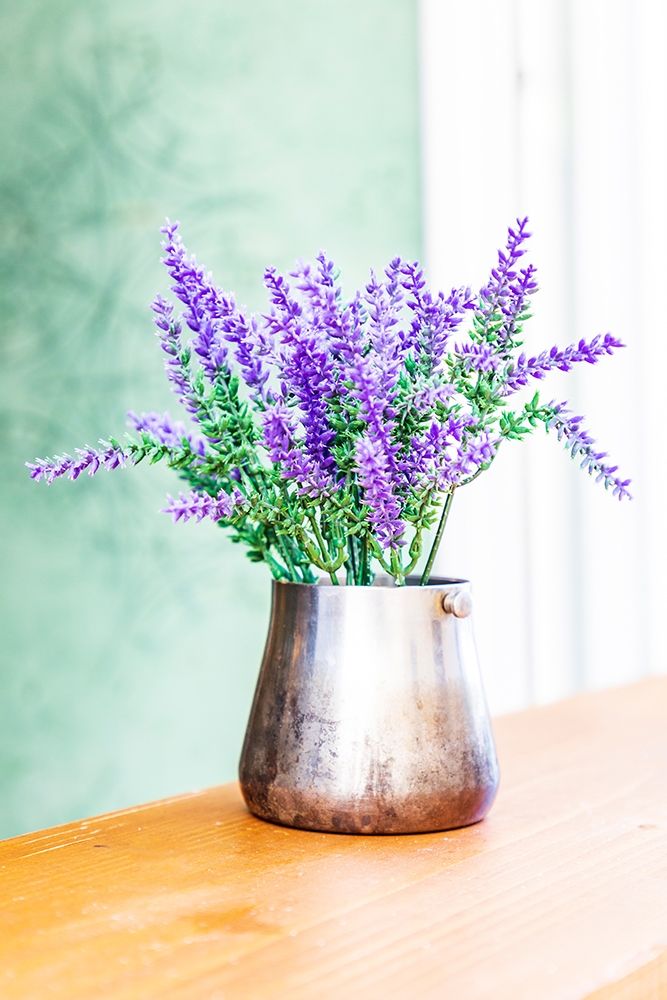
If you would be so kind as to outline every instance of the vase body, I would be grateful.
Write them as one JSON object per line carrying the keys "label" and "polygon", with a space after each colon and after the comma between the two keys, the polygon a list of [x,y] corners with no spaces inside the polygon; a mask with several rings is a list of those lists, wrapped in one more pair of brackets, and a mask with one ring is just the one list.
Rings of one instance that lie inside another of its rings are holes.
{"label": "vase body", "polygon": [[470,586],[467,581],[439,580],[426,587],[377,585],[366,587],[274,583],[268,636],[240,762],[240,785],[249,810],[260,818],[290,826],[321,831],[372,834],[411,833],[450,829],[477,822],[487,814],[497,791],[498,771],[494,743],[479,670],[470,613]]}

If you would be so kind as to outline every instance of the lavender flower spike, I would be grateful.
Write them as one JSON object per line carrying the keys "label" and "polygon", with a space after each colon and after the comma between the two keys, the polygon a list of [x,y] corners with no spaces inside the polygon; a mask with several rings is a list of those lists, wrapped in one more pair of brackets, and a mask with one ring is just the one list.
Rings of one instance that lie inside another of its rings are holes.
{"label": "lavender flower spike", "polygon": [[129,426],[139,432],[146,432],[161,444],[169,448],[176,449],[182,448],[185,440],[191,449],[201,457],[205,456],[206,448],[204,439],[187,431],[186,427],[182,422],[173,420],[167,412],[163,413],[150,412],[137,414],[129,410],[127,416]]}
{"label": "lavender flower spike", "polygon": [[199,407],[193,395],[193,389],[187,365],[183,357],[183,349],[181,341],[181,324],[174,318],[174,307],[159,295],[154,300],[151,306],[154,313],[154,320],[162,349],[166,355],[165,370],[176,395],[196,421]]}
{"label": "lavender flower spike", "polygon": [[175,522],[194,519],[200,521],[207,518],[217,522],[229,519],[238,507],[242,505],[245,499],[243,495],[237,487],[231,495],[222,490],[216,497],[194,491],[179,494],[177,498],[167,496],[168,504],[162,512],[172,515]]}
{"label": "lavender flower spike", "polygon": [[36,459],[34,463],[26,463],[26,467],[30,470],[30,478],[36,481],[44,481],[50,484],[57,478],[65,476],[72,480],[76,480],[84,471],[90,476],[95,475],[100,468],[111,470],[125,465],[128,458],[127,454],[118,443],[101,440],[99,449],[88,447],[81,449],[75,449],[75,457],[68,454],[45,459]]}
{"label": "lavender flower spike", "polygon": [[265,271],[264,279],[274,309],[266,319],[272,334],[281,345],[282,357],[282,401],[293,400],[298,403],[304,434],[303,444],[305,454],[322,479],[326,490],[335,490],[335,479],[332,473],[335,463],[330,446],[336,435],[329,422],[330,401],[336,391],[334,366],[325,332],[318,325],[305,321],[300,302],[292,296],[287,281],[271,267]]}
{"label": "lavender flower spike", "polygon": [[471,342],[455,346],[456,353],[460,356],[462,368],[467,371],[496,372],[504,363],[503,358],[494,350],[494,345],[484,341],[480,343]]}
{"label": "lavender flower spike", "polygon": [[246,384],[255,390],[255,397],[261,400],[264,396],[264,386],[269,377],[269,370],[262,358],[272,351],[270,339],[255,318],[248,320],[237,308],[233,296],[226,294],[212,282],[211,278],[186,251],[178,230],[178,223],[167,222],[162,231],[165,235],[163,261],[174,283],[171,289],[186,307],[184,314],[185,321],[194,334],[192,346],[210,382],[214,384],[219,374],[228,370],[229,362],[226,342],[234,343],[236,360],[243,371]]}
{"label": "lavender flower spike", "polygon": [[575,363],[586,362],[594,365],[605,354],[612,355],[614,350],[626,346],[611,334],[607,333],[603,337],[599,335],[587,343],[584,339],[563,349],[556,346],[542,352],[538,356],[527,359],[525,354],[521,354],[516,363],[510,365],[503,379],[504,385],[503,395],[507,395],[528,384],[530,378],[543,379],[548,372],[556,368],[562,371],[569,371]]}
{"label": "lavender flower spike", "polygon": [[572,457],[580,459],[580,467],[595,477],[595,482],[603,482],[605,489],[611,488],[613,493],[619,500],[633,498],[628,489],[631,479],[623,480],[615,475],[619,466],[606,464],[603,460],[608,456],[606,452],[596,451],[594,438],[581,426],[583,417],[572,415],[565,402],[557,403],[551,402],[548,408],[553,412],[547,426],[547,430],[555,430],[559,440],[563,440]]}
{"label": "lavender flower spike", "polygon": [[394,391],[387,393],[386,374],[372,363],[366,354],[362,328],[361,300],[358,296],[349,306],[342,318],[343,324],[340,331],[340,352],[345,363],[344,380],[353,386],[353,392],[360,404],[360,414],[367,428],[355,442],[355,460],[364,502],[369,510],[368,519],[383,547],[397,549],[403,544],[402,538],[405,528],[397,492],[400,478],[397,456],[400,447],[391,440],[395,429],[395,412],[392,406]]}
{"label": "lavender flower spike", "polygon": [[408,333],[403,334],[406,349],[412,348],[416,353],[424,355],[430,371],[438,369],[444,355],[448,339],[461,323],[466,311],[475,308],[469,287],[453,288],[447,297],[441,291],[435,296],[425,288],[424,273],[417,262],[411,263],[399,263],[402,276],[402,285],[409,295],[407,305],[414,317]]}
{"label": "lavender flower spike", "polygon": [[369,509],[369,519],[380,545],[385,549],[396,548],[403,544],[402,538],[405,526],[401,519],[401,508],[393,488],[393,475],[389,465],[385,448],[380,440],[369,431],[359,438],[356,448],[356,460],[360,484],[363,490],[364,500]]}
{"label": "lavender flower spike", "polygon": [[334,492],[335,486],[330,476],[317,459],[306,454],[304,442],[297,442],[294,410],[286,406],[281,400],[277,400],[266,412],[263,419],[263,441],[271,461],[280,467],[282,478],[293,480],[298,484],[298,495],[315,498],[327,496]]}
{"label": "lavender flower spike", "polygon": [[395,258],[385,269],[386,282],[379,282],[374,272],[371,272],[370,279],[366,287],[364,296],[368,311],[370,331],[370,341],[374,352],[375,366],[381,373],[382,391],[389,395],[393,394],[397,377],[405,359],[406,346],[398,328],[403,301],[400,269],[401,265],[400,258]]}
{"label": "lavender flower spike", "polygon": [[162,230],[165,236],[163,245],[165,253],[163,261],[174,283],[171,289],[185,307],[184,320],[194,335],[193,348],[210,380],[214,381],[218,373],[227,364],[227,352],[219,334],[219,325],[221,318],[231,316],[235,310],[233,300],[222,295],[193,257],[187,254],[178,230],[180,224],[167,221]]}
{"label": "lavender flower spike", "polygon": [[517,330],[517,325],[525,310],[528,297],[539,289],[534,277],[536,270],[532,264],[523,270],[518,267],[520,259],[525,253],[524,245],[531,235],[527,230],[528,218],[517,219],[517,228],[509,228],[505,251],[498,251],[498,265],[492,269],[490,280],[480,291],[480,304],[475,313],[476,329],[484,338],[492,334],[494,341],[502,347],[511,341]]}

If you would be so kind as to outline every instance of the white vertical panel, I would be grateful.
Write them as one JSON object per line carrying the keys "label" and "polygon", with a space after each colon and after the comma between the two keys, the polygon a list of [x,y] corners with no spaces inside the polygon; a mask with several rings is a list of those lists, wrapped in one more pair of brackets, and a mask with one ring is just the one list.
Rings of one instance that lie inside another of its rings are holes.
{"label": "white vertical panel", "polygon": [[[571,151],[572,113],[569,48],[570,26],[567,4],[560,0],[545,0],[537,4],[528,0],[518,0],[516,5],[517,57],[522,83],[519,108],[520,123],[519,167],[523,199],[534,233],[532,255],[537,264],[540,289],[534,300],[533,317],[526,326],[526,349],[532,353],[555,343],[566,344],[573,338],[572,247],[573,168]],[[533,439],[521,445],[524,459],[523,473],[526,492],[524,542],[531,597],[527,625],[531,639],[530,660],[535,698],[541,701],[563,696],[579,683],[584,671],[578,639],[581,631],[578,565],[572,543],[576,537],[576,473],[556,440],[548,439],[540,429]],[[567,391],[558,374],[547,388],[539,387],[546,401]]]}
{"label": "white vertical panel", "polygon": [[496,711],[532,699],[549,700],[582,686],[609,684],[665,668],[661,619],[666,595],[662,569],[666,553],[664,522],[665,466],[660,454],[660,410],[665,394],[657,354],[665,337],[659,306],[667,269],[666,141],[667,91],[664,56],[667,38],[665,5],[657,0],[502,0],[467,0],[467,4],[422,0],[423,131],[426,256],[431,279],[441,286],[468,279],[479,286],[506,224],[517,214],[530,214],[541,287],[527,331],[529,350],[612,330],[629,344],[628,351],[575,374],[555,375],[544,388],[544,398],[570,398],[577,412],[585,411],[592,432],[637,482],[634,505],[620,505],[579,471],[555,440],[535,439],[523,446],[507,446],[492,470],[456,497],[440,570],[469,575],[475,582],[477,630],[492,706]]}
{"label": "white vertical panel", "polygon": [[[507,224],[523,210],[518,191],[517,150],[517,76],[514,53],[516,42],[512,0],[467,0],[466,4],[434,2],[422,4],[421,33],[423,80],[424,189],[426,256],[430,279],[441,288],[468,282],[478,287],[484,283]],[[508,449],[493,471],[456,496],[437,571],[469,577],[474,582],[478,640],[491,706],[498,711],[524,703],[530,693],[528,614],[528,587],[523,530],[524,489],[519,449]]]}
{"label": "white vertical panel", "polygon": [[636,161],[639,165],[636,236],[638,256],[638,288],[635,297],[635,323],[638,330],[637,347],[641,360],[640,386],[641,408],[640,424],[642,465],[637,484],[637,501],[642,532],[640,543],[647,556],[641,570],[643,575],[642,600],[638,623],[645,632],[649,671],[656,672],[667,670],[665,609],[667,604],[667,519],[664,512],[667,500],[667,462],[665,458],[664,414],[667,394],[665,378],[665,350],[667,346],[667,324],[662,314],[661,302],[667,282],[667,59],[667,4],[658,1],[651,3],[640,3],[635,8],[635,53]]}
{"label": "white vertical panel", "polygon": [[642,529],[644,502],[642,428],[646,426],[643,402],[642,346],[645,336],[637,310],[642,249],[639,242],[639,195],[643,168],[637,156],[638,107],[636,85],[639,58],[634,5],[622,0],[588,0],[577,5],[572,27],[575,183],[574,222],[576,336],[586,336],[611,329],[629,345],[625,352],[599,370],[582,372],[577,381],[577,403],[588,416],[594,433],[624,470],[632,470],[638,495],[632,506],[613,503],[599,490],[581,488],[581,520],[580,547],[582,588],[581,597],[586,627],[582,635],[587,684],[598,686],[639,677],[646,671],[648,655],[643,624],[645,572],[648,551]]}

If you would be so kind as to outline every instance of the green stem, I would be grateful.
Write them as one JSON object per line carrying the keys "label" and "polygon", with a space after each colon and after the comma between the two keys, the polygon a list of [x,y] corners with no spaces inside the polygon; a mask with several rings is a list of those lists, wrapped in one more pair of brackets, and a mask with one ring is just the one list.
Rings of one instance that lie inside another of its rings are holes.
{"label": "green stem", "polygon": [[404,572],[406,577],[410,576],[413,572],[421,556],[423,531],[424,529],[424,519],[425,513],[432,500],[433,491],[429,490],[419,507],[415,524],[415,532],[408,553],[410,560]]}
{"label": "green stem", "polygon": [[403,586],[405,581],[400,554],[397,549],[392,549],[391,554],[391,574],[395,579],[397,586]]}
{"label": "green stem", "polygon": [[319,546],[321,561],[315,563],[327,572],[330,578],[332,585],[338,586],[339,582],[336,575],[337,570],[343,564],[344,558],[339,561],[337,565],[332,564],[330,554],[315,515],[308,512],[308,518]]}
{"label": "green stem", "polygon": [[309,512],[308,514],[308,518],[319,546],[322,559],[325,563],[329,561],[330,554],[315,515]]}
{"label": "green stem", "polygon": [[369,542],[372,548],[373,554],[382,568],[388,575],[393,576],[393,570],[390,564],[387,563],[384,557],[383,551],[373,536],[367,536]]}
{"label": "green stem", "polygon": [[356,547],[357,541],[355,535],[349,535],[347,541],[349,557],[345,564],[347,573],[346,582],[349,585],[353,585],[357,582],[358,576],[356,553]]}
{"label": "green stem", "polygon": [[308,577],[313,575],[309,573],[309,564],[304,554],[294,539],[290,537],[283,537],[283,543],[289,552],[296,571],[304,583],[312,582]]}
{"label": "green stem", "polygon": [[264,527],[265,534],[266,546],[264,549],[264,557],[274,576],[278,579],[284,579],[293,583],[288,567],[287,570],[271,553],[271,548],[274,547],[284,561],[284,554],[274,529]]}
{"label": "green stem", "polygon": [[276,546],[284,559],[290,575],[291,582],[299,583],[298,577],[286,540],[282,539],[276,531],[274,535]]}
{"label": "green stem", "polygon": [[424,586],[428,584],[431,572],[436,555],[443,536],[454,494],[454,490],[448,493],[444,503],[441,517],[431,549],[420,582],[420,586]]}
{"label": "green stem", "polygon": [[411,560],[405,570],[405,577],[409,576],[414,570],[418,562],[421,555],[421,549],[422,529],[420,526],[415,532],[414,538],[409,551],[409,555],[411,556]]}
{"label": "green stem", "polygon": [[368,567],[368,547],[366,535],[365,533],[359,542],[359,564],[357,578],[357,583],[362,586],[367,584],[368,580],[368,575],[367,571]]}

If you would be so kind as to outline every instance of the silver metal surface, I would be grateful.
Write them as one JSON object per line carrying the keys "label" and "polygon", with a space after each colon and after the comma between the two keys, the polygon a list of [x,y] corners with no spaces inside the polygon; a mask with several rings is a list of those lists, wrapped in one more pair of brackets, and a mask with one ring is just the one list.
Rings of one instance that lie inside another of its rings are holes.
{"label": "silver metal surface", "polygon": [[386,834],[445,830],[481,821],[494,801],[498,780],[497,758],[478,666],[472,626],[469,582],[442,579],[426,587],[411,585],[399,588],[382,581],[372,587],[273,583],[272,619],[240,763],[240,782],[248,808],[257,816],[289,826],[333,832]]}
{"label": "silver metal surface", "polygon": [[464,618],[469,616],[472,612],[472,599],[468,590],[460,588],[446,593],[442,600],[442,604],[444,611],[452,614],[459,618]]}

